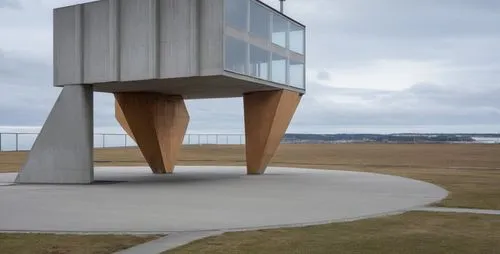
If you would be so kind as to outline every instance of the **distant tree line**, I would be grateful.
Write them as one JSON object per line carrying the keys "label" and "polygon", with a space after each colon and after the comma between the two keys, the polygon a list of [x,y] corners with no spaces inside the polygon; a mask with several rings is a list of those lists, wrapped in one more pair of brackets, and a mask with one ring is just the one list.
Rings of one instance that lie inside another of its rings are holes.
{"label": "distant tree line", "polygon": [[363,142],[386,143],[437,143],[460,142],[473,142],[476,135],[482,137],[500,137],[500,134],[488,134],[484,135],[470,134],[295,134],[291,133],[285,135],[284,139],[288,141],[299,142],[325,143],[338,142]]}

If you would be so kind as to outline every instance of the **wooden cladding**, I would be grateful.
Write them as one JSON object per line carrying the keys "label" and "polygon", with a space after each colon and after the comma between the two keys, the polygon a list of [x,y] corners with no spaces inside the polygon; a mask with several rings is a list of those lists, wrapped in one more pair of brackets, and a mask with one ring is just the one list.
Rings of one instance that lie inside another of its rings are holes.
{"label": "wooden cladding", "polygon": [[246,135],[246,150],[247,170],[248,174],[262,174],[275,153],[288,127],[300,101],[301,97],[298,93],[285,90],[279,91],[269,91],[244,94],[245,131]]}
{"label": "wooden cladding", "polygon": [[116,105],[115,113],[116,118],[123,128],[137,143],[144,157],[154,173],[158,174],[171,173],[173,172],[189,121],[189,115],[185,104],[183,98],[176,96],[172,96],[156,93],[115,93]]}
{"label": "wooden cladding", "polygon": [[[144,93],[115,93],[116,104],[115,112],[116,118],[123,128],[137,143],[144,157],[154,173],[160,174],[173,172],[189,121],[189,116],[184,101],[181,97],[171,96],[155,93]],[[276,151],[292,119],[301,98],[299,93],[285,90],[268,91],[249,93],[243,96],[244,104],[245,122],[247,174],[263,174]]]}

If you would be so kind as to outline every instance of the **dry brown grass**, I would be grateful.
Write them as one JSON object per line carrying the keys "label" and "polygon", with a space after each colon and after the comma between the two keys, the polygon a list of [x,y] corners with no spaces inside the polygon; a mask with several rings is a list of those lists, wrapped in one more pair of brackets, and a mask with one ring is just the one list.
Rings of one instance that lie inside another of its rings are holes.
{"label": "dry brown grass", "polygon": [[198,241],[168,252],[173,254],[196,253],[235,253],[244,254],[271,253],[276,254],[287,253],[364,253],[397,254],[401,253],[410,254],[424,253],[428,254],[449,253],[459,254],[464,253],[500,253],[500,216],[486,215],[454,214],[410,212],[402,215],[371,219],[359,221],[298,228],[253,231],[249,232],[228,233]]}
{"label": "dry brown grass", "polygon": [[93,253],[97,254],[101,253],[106,254],[129,248],[158,238],[158,236],[137,236],[115,235],[66,235],[44,234],[0,234],[0,253],[5,254],[17,254],[21,253],[40,254],[56,253],[59,254],[69,253],[76,254]]}
{"label": "dry brown grass", "polygon": [[[500,209],[500,145],[472,144],[366,144],[343,144],[333,145],[327,144],[309,145],[295,144],[293,145],[281,145],[272,162],[272,166],[306,167],[324,169],[338,169],[358,171],[365,171],[402,176],[430,182],[442,186],[451,192],[450,196],[438,205],[442,206],[493,209]],[[224,146],[206,145],[204,146],[184,146],[179,165],[245,165],[244,146]],[[138,149],[129,148],[127,149],[98,149],[95,153],[96,166],[124,165],[145,165],[144,160]],[[0,153],[0,172],[14,171],[20,167],[25,158],[26,153]]]}

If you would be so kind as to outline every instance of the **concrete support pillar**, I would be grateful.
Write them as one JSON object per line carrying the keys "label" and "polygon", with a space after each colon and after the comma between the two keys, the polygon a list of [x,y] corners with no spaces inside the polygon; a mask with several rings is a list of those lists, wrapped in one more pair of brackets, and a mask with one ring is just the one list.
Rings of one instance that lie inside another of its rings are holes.
{"label": "concrete support pillar", "polygon": [[115,115],[117,120],[125,131],[136,141],[144,157],[155,174],[159,174],[172,173],[178,158],[178,155],[182,145],[189,121],[189,116],[186,106],[182,97],[176,96],[170,96],[158,93],[152,93],[142,92],[140,93],[115,93],[116,104],[115,105]]}
{"label": "concrete support pillar", "polygon": [[19,173],[16,180],[17,183],[42,183],[65,184],[85,184],[93,182],[93,93],[92,86],[85,85],[71,85],[63,88],[30,152],[26,163]]}
{"label": "concrete support pillar", "polygon": [[286,90],[279,91],[267,91],[250,93],[244,95],[245,132],[246,134],[246,148],[247,174],[263,174],[268,164],[274,155],[286,131],[300,101],[301,97],[298,93]]}

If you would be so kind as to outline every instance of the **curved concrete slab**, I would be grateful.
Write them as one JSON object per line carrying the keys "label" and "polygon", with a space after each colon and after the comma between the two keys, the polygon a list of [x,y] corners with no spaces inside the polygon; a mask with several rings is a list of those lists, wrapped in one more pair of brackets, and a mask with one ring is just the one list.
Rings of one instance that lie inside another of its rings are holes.
{"label": "curved concrete slab", "polygon": [[[230,230],[305,225],[348,220],[404,211],[438,201],[446,197],[447,193],[444,189],[428,183],[394,176],[357,172],[287,168],[270,168],[264,176],[246,176],[244,167],[196,167],[178,166],[174,175],[152,175],[146,167],[133,167],[95,168],[95,178],[100,182],[90,185],[0,185],[0,231],[50,231],[103,232],[172,232],[214,230]],[[16,174],[0,174],[0,182],[5,184],[14,181]]]}

